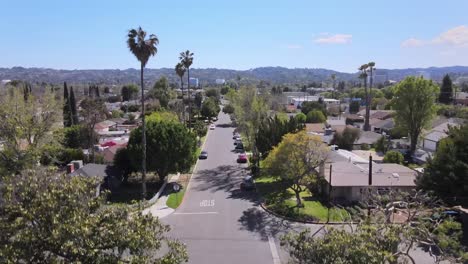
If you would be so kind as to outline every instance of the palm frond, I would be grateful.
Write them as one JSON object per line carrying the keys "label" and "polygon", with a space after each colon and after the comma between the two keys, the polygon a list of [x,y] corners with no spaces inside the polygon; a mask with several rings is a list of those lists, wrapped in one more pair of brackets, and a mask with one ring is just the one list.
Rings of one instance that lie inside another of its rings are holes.
{"label": "palm frond", "polygon": [[133,29],[129,30],[128,35],[127,44],[130,50],[141,63],[144,67],[148,61],[150,56],[154,56],[157,52],[157,47],[156,47],[159,43],[157,36],[153,34],[150,35],[149,39],[145,39],[146,37],[146,33],[140,26],[137,30]]}

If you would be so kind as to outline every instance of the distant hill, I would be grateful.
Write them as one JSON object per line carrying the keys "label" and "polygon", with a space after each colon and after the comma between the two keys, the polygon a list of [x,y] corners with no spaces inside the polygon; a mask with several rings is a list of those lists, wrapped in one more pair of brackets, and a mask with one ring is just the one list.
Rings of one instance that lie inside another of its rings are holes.
{"label": "distant hill", "polygon": [[[243,71],[224,69],[209,68],[203,69],[191,69],[191,76],[199,78],[201,84],[205,85],[214,83],[216,79],[225,79],[228,81],[235,81],[240,77],[242,83],[256,83],[263,81],[273,84],[292,84],[329,81],[332,73],[336,74],[338,81],[358,81],[358,73],[344,73],[326,69],[270,67],[262,67]],[[0,80],[22,80],[37,83],[61,83],[65,81],[72,83],[91,83],[106,84],[110,85],[114,84],[139,83],[139,70],[135,69],[129,69],[121,70],[117,69],[95,70],[60,70],[44,68],[32,68],[14,67],[12,68],[0,68]],[[468,66],[454,66],[449,67],[412,68],[406,69],[379,69],[376,73],[376,82],[383,82],[386,80],[393,80],[398,81],[410,75],[421,75],[439,82],[447,72],[455,79],[461,76],[468,76]],[[179,79],[172,68],[163,68],[159,69],[145,69],[145,82],[152,83],[162,76],[166,76],[171,82],[179,82]]]}

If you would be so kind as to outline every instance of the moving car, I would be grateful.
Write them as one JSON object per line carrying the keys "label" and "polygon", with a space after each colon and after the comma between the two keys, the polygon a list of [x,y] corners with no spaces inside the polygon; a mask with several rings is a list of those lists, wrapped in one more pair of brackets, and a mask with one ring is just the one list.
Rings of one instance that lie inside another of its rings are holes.
{"label": "moving car", "polygon": [[212,125],[211,124],[209,128],[211,129],[209,130],[214,130],[216,126],[213,124]]}
{"label": "moving car", "polygon": [[200,156],[199,154],[199,159],[207,159],[208,157],[208,152],[206,151],[201,151]]}
{"label": "moving car", "polygon": [[242,153],[238,155],[238,157],[237,162],[240,163],[247,163],[248,159],[247,155],[246,153]]}
{"label": "moving car", "polygon": [[245,177],[240,185],[240,189],[243,190],[247,191],[250,190],[255,190],[255,183],[253,177],[250,175],[249,175]]}

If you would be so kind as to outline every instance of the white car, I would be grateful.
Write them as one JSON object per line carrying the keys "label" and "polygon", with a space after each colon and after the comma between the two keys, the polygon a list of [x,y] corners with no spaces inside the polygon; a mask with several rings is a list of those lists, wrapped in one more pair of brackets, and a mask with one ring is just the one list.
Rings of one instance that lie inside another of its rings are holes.
{"label": "white car", "polygon": [[209,128],[211,129],[209,130],[214,130],[216,126],[213,124],[212,125],[211,124]]}

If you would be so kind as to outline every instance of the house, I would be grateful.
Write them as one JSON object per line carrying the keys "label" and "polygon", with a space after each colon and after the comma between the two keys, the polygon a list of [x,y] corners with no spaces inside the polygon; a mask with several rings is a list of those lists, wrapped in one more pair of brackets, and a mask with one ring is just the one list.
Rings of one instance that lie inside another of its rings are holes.
{"label": "house", "polygon": [[468,106],[468,93],[466,92],[457,92],[454,99],[455,99],[456,104],[467,106]]}
{"label": "house", "polygon": [[[304,102],[317,102],[319,101],[321,97],[317,96],[310,96],[304,95],[306,96],[290,97],[288,98],[289,104],[296,106],[298,108],[300,108]],[[324,103],[327,108],[334,106],[339,106],[340,104],[340,100],[328,98],[322,98]]]}
{"label": "house", "polygon": [[377,133],[384,133],[389,134],[391,130],[395,127],[395,123],[393,118],[389,118],[389,119],[380,120],[377,122],[373,124],[373,131]]}
{"label": "house", "polygon": [[113,130],[111,129],[115,129],[117,124],[115,122],[108,120],[106,120],[95,124],[94,129],[95,131],[99,133],[100,132],[107,132]]}
{"label": "house", "polygon": [[423,136],[422,145],[422,149],[429,151],[433,151],[433,152],[437,150],[438,144],[442,139],[448,136],[448,134],[447,134],[449,126],[458,126],[461,122],[457,120],[453,119],[449,119],[448,121],[434,127]]}
{"label": "house", "polygon": [[95,177],[99,179],[99,183],[96,187],[96,195],[99,195],[100,191],[104,189],[112,190],[118,187],[120,184],[121,175],[119,170],[116,167],[108,165],[91,163],[84,165],[82,161],[73,161],[67,165],[67,172],[69,176]]}
{"label": "house", "polygon": [[365,193],[370,189],[383,193],[392,190],[408,191],[415,188],[415,180],[417,176],[417,172],[402,165],[390,163],[382,164],[378,164],[370,160],[366,160],[351,152],[347,152],[343,150],[331,151],[328,161],[319,168],[319,175],[326,180],[324,188],[327,192],[331,189],[330,197],[337,202],[350,203],[362,201],[365,197]]}
{"label": "house", "polygon": [[104,149],[101,154],[103,156],[104,160],[104,162],[108,164],[112,164],[114,160],[115,155],[119,149],[124,148],[126,147],[126,143],[125,145],[118,145],[110,146]]}
{"label": "house", "polygon": [[382,135],[381,134],[370,131],[361,131],[359,137],[353,145],[353,149],[361,149],[361,146],[364,144],[368,144],[366,145],[372,146],[376,141],[382,137]]}

